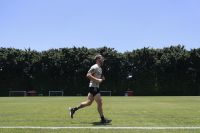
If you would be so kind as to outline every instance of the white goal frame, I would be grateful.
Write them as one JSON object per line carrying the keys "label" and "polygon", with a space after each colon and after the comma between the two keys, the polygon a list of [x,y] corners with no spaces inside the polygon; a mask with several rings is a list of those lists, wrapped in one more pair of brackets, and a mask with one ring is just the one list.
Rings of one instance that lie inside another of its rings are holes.
{"label": "white goal frame", "polygon": [[100,91],[101,95],[103,93],[109,93],[108,97],[109,96],[113,95],[112,94],[112,91]]}
{"label": "white goal frame", "polygon": [[[19,96],[27,96],[27,92],[25,91],[9,91],[9,96],[16,96],[14,95],[11,94],[16,93],[22,93],[24,94]],[[15,95],[17,96],[19,95]]]}
{"label": "white goal frame", "polygon": [[58,96],[62,96],[64,95],[64,91],[49,91],[49,96],[56,96],[58,95],[52,95],[50,94],[55,92],[56,93],[60,93],[62,94]]}

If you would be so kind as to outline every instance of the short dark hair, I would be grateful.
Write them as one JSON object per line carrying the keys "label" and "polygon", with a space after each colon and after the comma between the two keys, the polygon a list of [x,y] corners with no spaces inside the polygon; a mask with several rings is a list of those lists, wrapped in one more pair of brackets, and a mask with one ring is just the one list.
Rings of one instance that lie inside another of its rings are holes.
{"label": "short dark hair", "polygon": [[94,57],[95,61],[98,59],[102,58],[104,57],[100,54],[98,54]]}

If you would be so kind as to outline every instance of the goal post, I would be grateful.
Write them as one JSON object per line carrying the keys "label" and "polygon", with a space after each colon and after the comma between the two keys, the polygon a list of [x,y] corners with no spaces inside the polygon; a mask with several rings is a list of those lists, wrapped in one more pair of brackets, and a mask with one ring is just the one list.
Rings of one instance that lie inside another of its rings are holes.
{"label": "goal post", "polygon": [[49,96],[63,96],[64,95],[64,91],[49,91]]}
{"label": "goal post", "polygon": [[25,91],[9,91],[9,96],[27,96],[27,92]]}
{"label": "goal post", "polygon": [[104,96],[111,96],[112,95],[112,91],[100,91],[101,95]]}

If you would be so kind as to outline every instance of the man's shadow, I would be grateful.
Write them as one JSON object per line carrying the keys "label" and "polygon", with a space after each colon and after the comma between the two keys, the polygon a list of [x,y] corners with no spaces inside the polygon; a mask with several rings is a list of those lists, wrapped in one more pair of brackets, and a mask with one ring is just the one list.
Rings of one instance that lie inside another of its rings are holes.
{"label": "man's shadow", "polygon": [[109,125],[113,125],[111,123],[107,123],[95,122],[90,123],[94,126]]}

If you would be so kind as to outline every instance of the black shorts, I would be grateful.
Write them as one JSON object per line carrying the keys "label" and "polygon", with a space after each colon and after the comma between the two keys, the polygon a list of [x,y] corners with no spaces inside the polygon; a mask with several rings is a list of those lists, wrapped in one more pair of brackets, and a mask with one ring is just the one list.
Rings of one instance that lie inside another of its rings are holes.
{"label": "black shorts", "polygon": [[100,89],[97,87],[89,87],[89,93],[90,93],[94,96],[99,93],[100,93]]}

